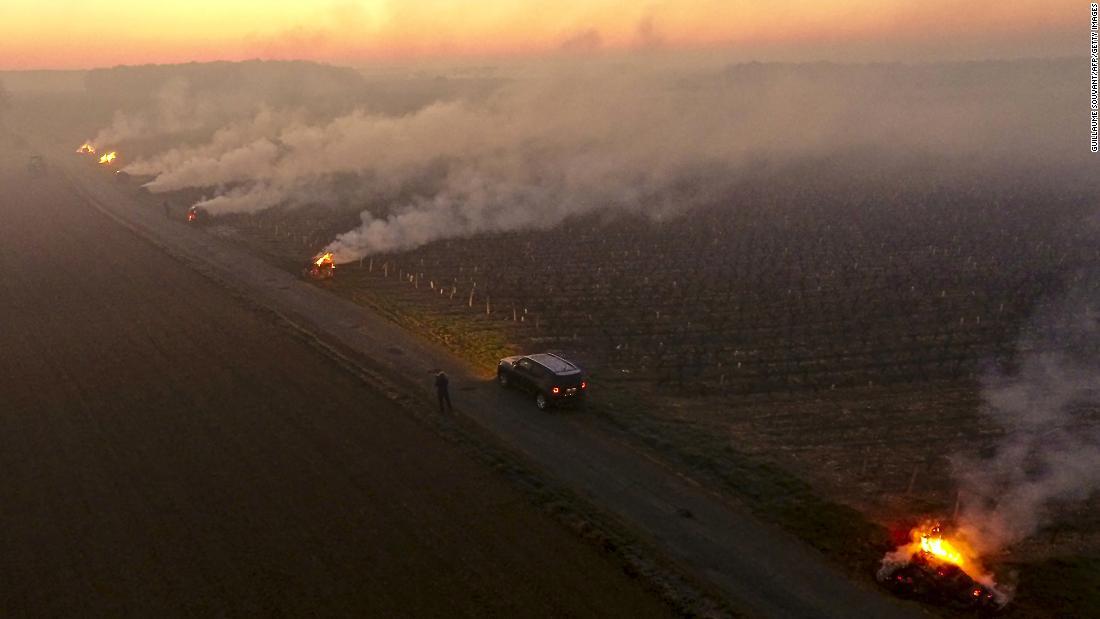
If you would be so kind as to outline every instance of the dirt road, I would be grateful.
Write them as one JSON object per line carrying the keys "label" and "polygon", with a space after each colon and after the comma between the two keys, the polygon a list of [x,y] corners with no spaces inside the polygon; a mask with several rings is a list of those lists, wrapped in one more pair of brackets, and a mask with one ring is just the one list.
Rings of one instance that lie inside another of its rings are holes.
{"label": "dirt road", "polygon": [[91,208],[53,175],[36,178],[10,160],[0,176],[0,420],[0,616],[340,615],[405,616],[663,616],[670,612],[613,562],[527,503],[520,491],[423,426],[269,318]]}

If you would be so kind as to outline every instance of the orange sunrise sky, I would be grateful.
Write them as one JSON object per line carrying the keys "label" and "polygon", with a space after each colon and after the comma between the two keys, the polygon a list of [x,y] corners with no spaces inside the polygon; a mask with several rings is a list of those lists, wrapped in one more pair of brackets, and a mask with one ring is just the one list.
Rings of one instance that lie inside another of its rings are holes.
{"label": "orange sunrise sky", "polygon": [[1075,0],[1026,0],[991,2],[892,0],[779,1],[691,0],[628,3],[603,0],[556,0],[552,2],[512,0],[373,0],[318,2],[274,0],[201,0],[145,2],[94,0],[45,0],[38,2],[4,2],[0,8],[0,70],[41,69],[74,69],[130,64],[249,59],[309,59],[345,63],[431,59],[523,56],[652,48],[731,51],[747,59],[820,60],[941,60],[1075,55],[1087,46],[1088,3]]}

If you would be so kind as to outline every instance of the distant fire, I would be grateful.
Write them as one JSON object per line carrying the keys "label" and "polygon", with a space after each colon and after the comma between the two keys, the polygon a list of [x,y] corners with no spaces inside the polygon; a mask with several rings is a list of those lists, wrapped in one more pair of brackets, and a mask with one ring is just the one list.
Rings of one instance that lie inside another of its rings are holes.
{"label": "distant fire", "polygon": [[949,605],[967,607],[977,606],[999,608],[1008,603],[1012,593],[996,584],[992,575],[984,569],[974,553],[964,540],[947,536],[938,523],[926,523],[911,530],[909,542],[884,556],[878,575],[879,580],[899,594],[910,595]]}
{"label": "distant fire", "polygon": [[310,266],[307,270],[307,274],[314,279],[329,279],[334,277],[335,271],[334,255],[330,252],[324,252],[313,260]]}
{"label": "distant fire", "polygon": [[81,154],[95,154],[97,149],[91,144],[85,141],[76,151],[76,153]]}
{"label": "distant fire", "polygon": [[118,157],[117,152],[112,151],[103,155],[99,158],[98,163],[104,165],[109,165],[115,161]]}

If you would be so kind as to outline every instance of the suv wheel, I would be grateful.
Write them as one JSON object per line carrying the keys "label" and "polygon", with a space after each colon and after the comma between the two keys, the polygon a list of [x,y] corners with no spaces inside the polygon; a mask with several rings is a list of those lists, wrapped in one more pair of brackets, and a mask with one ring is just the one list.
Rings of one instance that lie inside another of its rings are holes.
{"label": "suv wheel", "polygon": [[545,394],[540,392],[536,396],[535,401],[536,405],[539,410],[545,410],[549,407],[549,402]]}
{"label": "suv wheel", "polygon": [[507,375],[503,372],[498,372],[498,382],[501,387],[507,387],[509,384],[509,379]]}

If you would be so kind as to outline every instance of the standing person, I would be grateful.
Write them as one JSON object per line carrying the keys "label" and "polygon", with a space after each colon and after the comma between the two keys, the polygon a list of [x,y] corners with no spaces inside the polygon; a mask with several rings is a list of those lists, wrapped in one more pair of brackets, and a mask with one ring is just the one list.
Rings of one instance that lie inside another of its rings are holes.
{"label": "standing person", "polygon": [[[448,390],[449,380],[445,373],[441,370],[436,374],[435,381],[435,385],[437,392],[438,399],[441,415],[445,412],[452,412],[453,410]],[[444,404],[446,407],[446,411],[444,409]]]}

